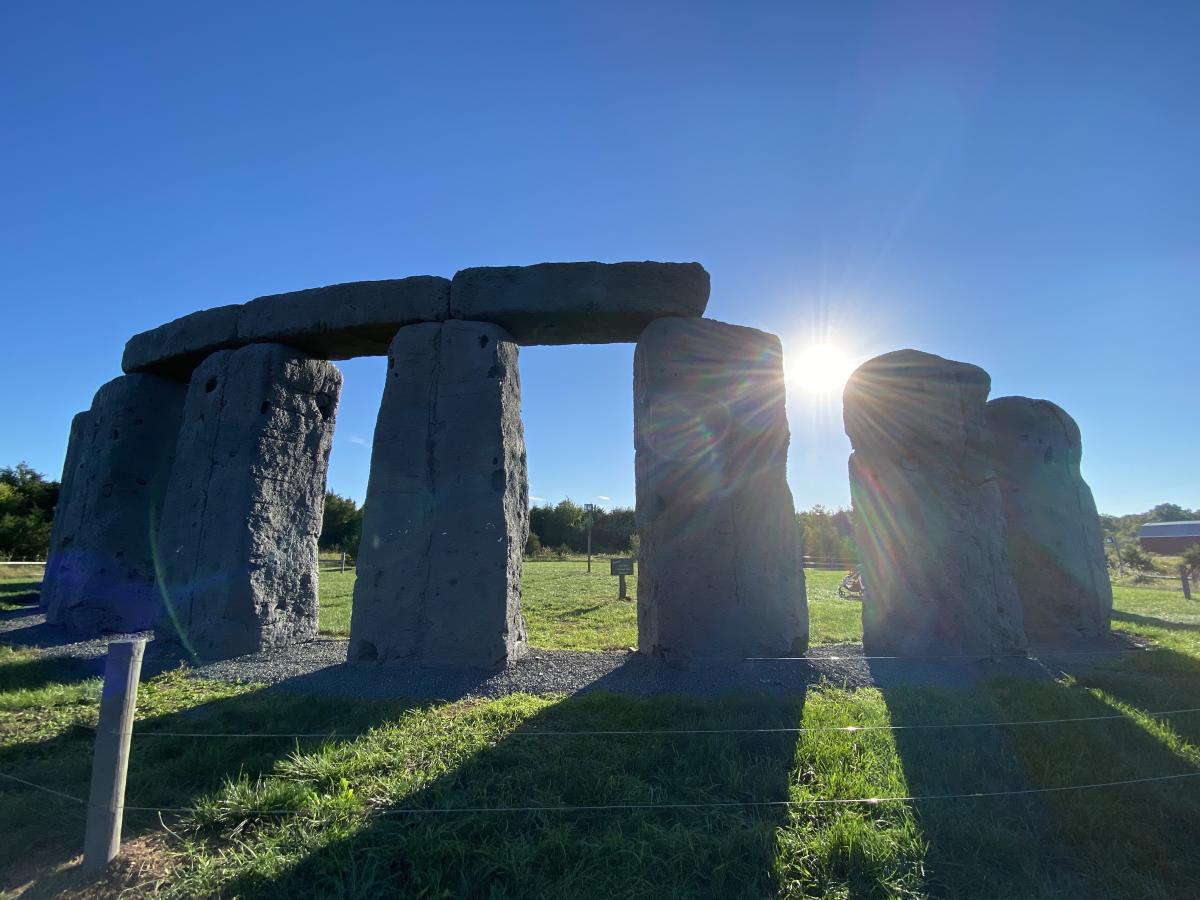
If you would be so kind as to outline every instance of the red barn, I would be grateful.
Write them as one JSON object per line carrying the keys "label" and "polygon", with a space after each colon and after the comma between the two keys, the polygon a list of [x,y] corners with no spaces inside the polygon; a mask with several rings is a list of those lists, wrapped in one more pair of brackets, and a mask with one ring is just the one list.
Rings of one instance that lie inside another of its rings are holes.
{"label": "red barn", "polygon": [[1200,521],[1153,523],[1140,526],[1138,534],[1140,545],[1144,550],[1160,554],[1179,555],[1191,547],[1200,544]]}

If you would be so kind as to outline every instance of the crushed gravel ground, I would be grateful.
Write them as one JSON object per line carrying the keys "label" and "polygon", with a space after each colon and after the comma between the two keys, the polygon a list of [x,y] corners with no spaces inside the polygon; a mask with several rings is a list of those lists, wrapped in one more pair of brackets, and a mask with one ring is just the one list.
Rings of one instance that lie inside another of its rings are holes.
{"label": "crushed gravel ground", "polygon": [[[1077,672],[1112,658],[1111,650],[1135,650],[1139,646],[1115,636],[1101,645],[1091,645],[1094,654],[1077,648],[1062,656],[1043,655],[1040,659],[961,660],[863,659],[861,644],[826,645],[812,649],[806,659],[777,659],[677,666],[627,651],[600,652],[533,650],[526,657],[498,671],[426,668],[402,663],[345,663],[347,641],[325,638],[310,643],[192,667],[194,677],[274,685],[277,689],[318,695],[381,698],[452,699],[464,697],[497,697],[516,692],[569,694],[598,690],[633,695],[683,694],[708,696],[743,691],[795,694],[818,682],[853,688],[911,682],[962,688],[994,674],[1049,679],[1062,669]],[[150,638],[143,670],[144,678],[178,665],[178,658],[155,654],[152,634],[109,635],[101,639],[77,640],[60,627],[48,625],[37,610],[0,612],[0,642],[34,648],[44,657],[58,659],[75,678],[101,674],[108,641],[138,637]]]}

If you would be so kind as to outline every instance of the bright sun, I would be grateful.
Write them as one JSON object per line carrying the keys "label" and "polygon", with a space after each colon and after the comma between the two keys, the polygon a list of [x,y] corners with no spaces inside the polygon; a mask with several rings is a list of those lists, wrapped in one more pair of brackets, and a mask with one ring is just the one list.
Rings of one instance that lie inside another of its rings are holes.
{"label": "bright sun", "polygon": [[849,356],[838,348],[830,344],[815,344],[794,353],[785,359],[788,380],[797,386],[813,394],[827,394],[837,391],[841,391],[854,366]]}

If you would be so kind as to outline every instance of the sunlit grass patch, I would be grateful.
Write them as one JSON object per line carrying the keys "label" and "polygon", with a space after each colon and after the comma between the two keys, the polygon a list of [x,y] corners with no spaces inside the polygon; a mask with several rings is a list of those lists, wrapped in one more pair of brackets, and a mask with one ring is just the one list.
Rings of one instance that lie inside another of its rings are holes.
{"label": "sunlit grass patch", "polygon": [[[776,874],[783,897],[917,896],[923,884],[924,841],[912,811],[905,802],[832,804],[819,801],[906,796],[909,787],[890,731],[863,730],[852,733],[841,731],[812,731],[801,734],[797,743],[795,767],[790,778],[790,798],[800,803],[789,811],[787,825],[777,830]],[[813,728],[888,725],[889,715],[881,694],[873,690],[849,691],[832,688],[810,692],[805,704],[803,726]]]}
{"label": "sunlit grass patch", "polygon": [[[621,650],[637,646],[636,609],[637,575],[627,577],[629,600],[618,600],[618,579],[610,575],[608,559],[596,559],[589,574],[584,560],[525,561],[522,579],[522,610],[531,646],[546,649],[579,650]],[[811,639],[813,645],[861,641],[861,602],[839,599],[836,588],[844,573],[836,571],[806,570]],[[320,632],[332,636],[348,637],[355,572],[323,571],[320,576]]]}

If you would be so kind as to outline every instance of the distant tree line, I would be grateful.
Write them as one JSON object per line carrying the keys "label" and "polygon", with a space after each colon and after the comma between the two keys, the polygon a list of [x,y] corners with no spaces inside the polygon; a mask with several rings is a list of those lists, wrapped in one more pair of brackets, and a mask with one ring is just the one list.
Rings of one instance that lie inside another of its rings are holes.
{"label": "distant tree line", "polygon": [[44,559],[48,550],[54,509],[58,501],[60,482],[48,480],[25,462],[20,462],[14,467],[0,468],[0,560]]}
{"label": "distant tree line", "polygon": [[[555,552],[586,553],[589,511],[583,506],[568,498],[553,505],[547,503],[533,506],[530,510],[530,531],[526,546],[527,556]],[[600,554],[636,553],[636,525],[634,509],[628,507],[615,507],[609,510],[595,506],[591,514],[592,552]]]}
{"label": "distant tree line", "polygon": [[801,534],[802,554],[807,557],[846,563],[859,559],[853,533],[853,510],[841,509],[832,510],[819,504],[796,514]]}
{"label": "distant tree line", "polygon": [[[23,461],[14,466],[0,468],[0,559],[44,559],[47,554],[54,511],[60,492],[59,482],[48,479]],[[568,497],[556,504],[538,504],[530,509],[530,533],[526,548],[527,555],[548,552],[577,553],[586,552],[588,510]],[[858,559],[853,534],[853,510],[815,506],[796,514],[805,556],[846,561]],[[1137,530],[1146,523],[1200,519],[1200,511],[1165,502],[1144,513],[1120,516],[1100,515],[1104,537],[1115,537],[1122,547],[1123,562],[1136,568],[1153,568],[1152,558],[1139,548]],[[353,500],[330,491],[326,495],[320,544],[321,550],[342,552],[356,558],[362,533],[363,509]],[[594,553],[638,553],[638,541],[634,509],[625,506],[607,510],[596,507],[592,515],[592,548]],[[1200,555],[1194,551],[1185,562],[1200,570]]]}

